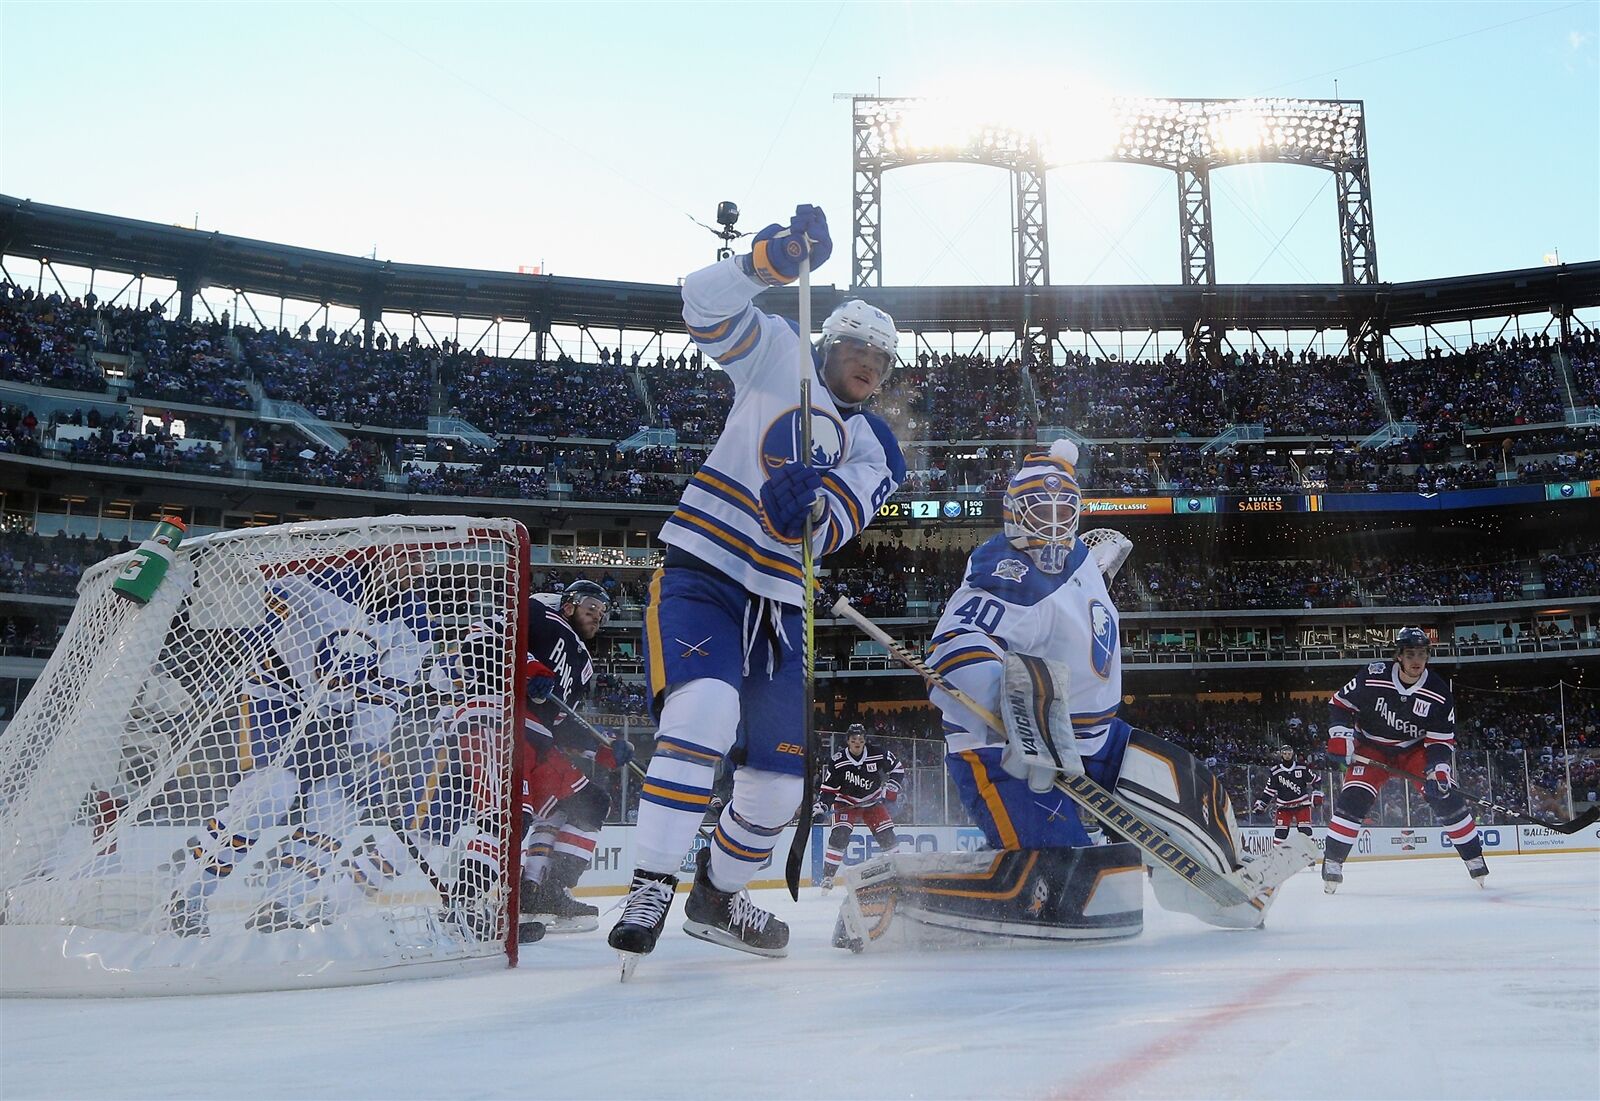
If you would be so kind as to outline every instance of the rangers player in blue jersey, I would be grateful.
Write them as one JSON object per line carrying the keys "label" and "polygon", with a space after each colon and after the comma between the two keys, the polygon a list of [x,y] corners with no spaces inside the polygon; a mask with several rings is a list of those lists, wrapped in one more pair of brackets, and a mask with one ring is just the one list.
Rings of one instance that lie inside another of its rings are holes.
{"label": "rangers player in blue jersey", "polygon": [[807,512],[813,516],[814,554],[832,554],[862,530],[905,476],[904,460],[888,424],[863,407],[887,381],[896,360],[897,335],[891,317],[861,300],[846,301],[827,317],[814,350],[810,456],[800,455],[799,365],[803,351],[794,325],[751,305],[763,289],[797,280],[807,239],[813,268],[826,262],[832,247],[823,211],[800,205],[788,226],[770,225],[754,236],[752,253],[722,260],[685,278],[682,312],[690,335],[727,372],[736,396],[720,438],[662,530],[666,565],[653,577],[645,626],[646,669],[660,732],[642,791],[635,842],[637,862],[626,906],[608,941],[632,962],[652,950],[664,926],[681,866],[709,804],[716,768],[726,757],[737,769],[731,798],[717,822],[710,846],[700,851],[684,931],[702,939],[762,955],[786,955],[787,925],[751,903],[743,889],[766,860],[800,802],[805,766],[801,538]]}
{"label": "rangers player in blue jersey", "polygon": [[1359,836],[1361,824],[1390,775],[1385,764],[1426,777],[1421,793],[1475,882],[1482,886],[1488,870],[1475,820],[1454,780],[1455,703],[1448,680],[1428,667],[1431,641],[1419,627],[1406,627],[1396,635],[1394,660],[1369,663],[1331,697],[1327,750],[1330,761],[1349,765],[1329,822],[1322,873],[1326,893],[1333,894],[1343,881],[1343,864]]}

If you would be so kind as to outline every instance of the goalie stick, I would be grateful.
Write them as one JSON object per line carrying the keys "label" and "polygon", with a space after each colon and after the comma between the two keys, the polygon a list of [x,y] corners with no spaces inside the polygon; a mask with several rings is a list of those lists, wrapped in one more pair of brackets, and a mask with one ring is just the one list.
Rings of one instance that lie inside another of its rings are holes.
{"label": "goalie stick", "polygon": [[[1540,827],[1562,834],[1569,835],[1579,832],[1600,819],[1600,804],[1592,806],[1570,821],[1545,820],[1521,813],[1490,800],[1477,798],[1458,788],[1465,800],[1492,811],[1514,824]],[[1427,782],[1425,777],[1399,768],[1382,761],[1357,754],[1352,760],[1381,769],[1394,776],[1420,785]]]}
{"label": "goalie stick", "polygon": [[[1175,844],[1164,832],[1144,820],[1116,796],[1086,775],[1061,775],[1054,786],[1146,854],[1223,907],[1241,906],[1253,900],[1252,880],[1242,875],[1243,868],[1223,875],[1203,865]],[[885,647],[892,656],[950,695],[996,730],[1006,729],[1001,719],[907,650],[843,598],[832,606],[833,615],[847,620]]]}
{"label": "goalie stick", "polygon": [[[545,698],[557,705],[562,711],[584,731],[607,748],[612,747],[613,739],[608,737],[582,717],[575,709],[554,692]],[[628,767],[641,779],[645,779],[647,774],[635,761],[629,760]]]}

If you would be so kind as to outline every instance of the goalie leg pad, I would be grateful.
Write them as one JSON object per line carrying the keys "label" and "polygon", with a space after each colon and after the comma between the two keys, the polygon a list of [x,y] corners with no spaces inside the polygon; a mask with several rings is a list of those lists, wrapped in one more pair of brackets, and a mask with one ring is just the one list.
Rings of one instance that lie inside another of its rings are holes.
{"label": "goalie leg pad", "polygon": [[1176,844],[1206,866],[1224,875],[1239,866],[1237,828],[1230,801],[1220,781],[1188,751],[1146,731],[1130,728],[1114,787],[1115,793],[1152,823],[1165,830]]}
{"label": "goalie leg pad", "polygon": [[[1188,751],[1143,730],[1130,729],[1115,785],[1115,793],[1149,821],[1166,832],[1173,842],[1204,866],[1224,875],[1243,866],[1237,843],[1237,829],[1231,803],[1219,780]],[[1191,914],[1210,924],[1230,928],[1253,928],[1259,926],[1280,882],[1315,859],[1315,844],[1309,859],[1303,847],[1310,840],[1297,832],[1254,864],[1256,892],[1249,902],[1229,907],[1220,904],[1165,866],[1151,864],[1151,885],[1162,908]]]}
{"label": "goalie leg pad", "polygon": [[1132,844],[1122,843],[1104,846],[999,852],[891,854],[860,864],[846,873],[847,893],[836,930],[835,945],[857,951],[908,948],[1009,946],[1125,938],[1141,932],[1143,888],[1139,852]]}

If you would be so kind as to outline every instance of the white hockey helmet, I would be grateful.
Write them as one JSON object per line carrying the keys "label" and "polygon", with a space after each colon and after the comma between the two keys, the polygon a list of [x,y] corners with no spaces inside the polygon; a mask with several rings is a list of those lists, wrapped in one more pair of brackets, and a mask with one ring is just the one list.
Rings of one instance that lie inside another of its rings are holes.
{"label": "white hockey helmet", "polygon": [[828,350],[834,342],[842,339],[855,340],[883,353],[887,358],[881,384],[886,384],[897,362],[898,335],[892,317],[882,310],[860,299],[851,299],[843,302],[832,311],[822,324],[820,346],[826,364]]}
{"label": "white hockey helmet", "polygon": [[1028,453],[1008,484],[1003,500],[1002,514],[1005,536],[1013,547],[1028,552],[1042,572],[1054,575],[1062,570],[1075,541],[1082,501],[1075,470],[1078,454],[1076,446],[1066,439],[1054,441],[1049,450]]}

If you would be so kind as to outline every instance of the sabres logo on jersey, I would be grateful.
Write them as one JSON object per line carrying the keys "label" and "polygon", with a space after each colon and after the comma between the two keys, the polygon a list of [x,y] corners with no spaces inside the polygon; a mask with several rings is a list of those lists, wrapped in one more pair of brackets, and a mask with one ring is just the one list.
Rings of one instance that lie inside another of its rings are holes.
{"label": "sabres logo on jersey", "polygon": [[[761,446],[762,468],[769,474],[786,463],[801,461],[802,439],[799,406],[787,410],[773,421],[763,435]],[[839,419],[825,410],[812,405],[812,441],[810,465],[820,469],[832,468],[842,461],[845,444],[845,427]]]}
{"label": "sabres logo on jersey", "polygon": [[993,573],[996,578],[1013,582],[1020,583],[1026,575],[1029,569],[1028,564],[1017,558],[1004,558],[999,561],[994,568]]}
{"label": "sabres logo on jersey", "polygon": [[1091,664],[1097,676],[1107,680],[1115,656],[1117,643],[1117,625],[1114,617],[1105,603],[1097,599],[1090,602],[1089,608]]}

